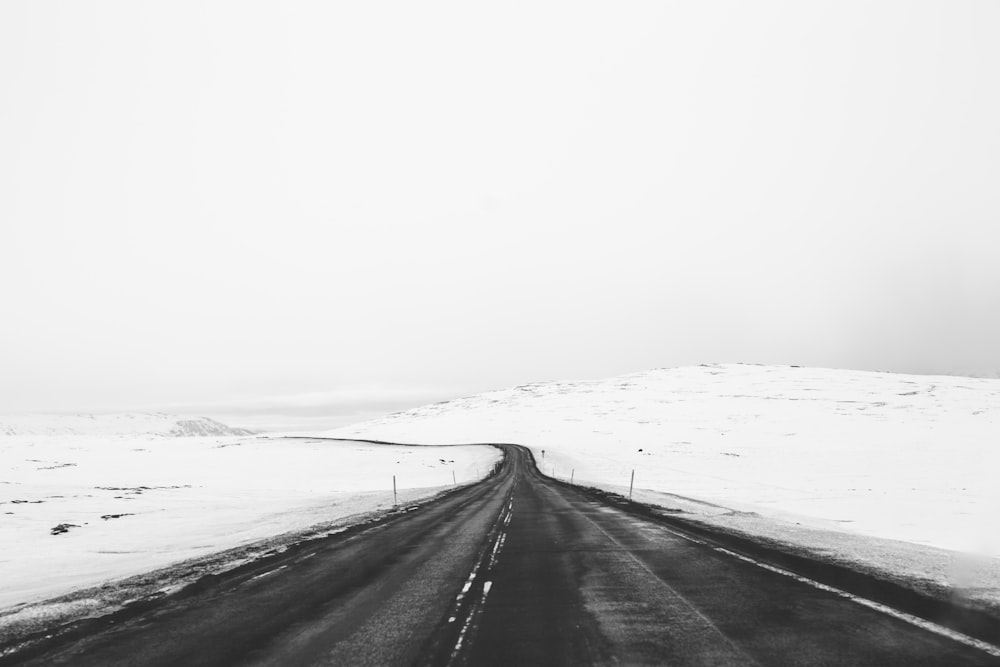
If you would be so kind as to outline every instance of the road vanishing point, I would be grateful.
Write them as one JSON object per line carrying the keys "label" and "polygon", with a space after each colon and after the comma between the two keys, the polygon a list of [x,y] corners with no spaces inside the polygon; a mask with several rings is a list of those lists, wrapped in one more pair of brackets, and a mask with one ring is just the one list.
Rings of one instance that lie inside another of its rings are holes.
{"label": "road vanishing point", "polygon": [[81,623],[0,660],[0,664],[96,666],[305,665],[949,665],[1000,665],[996,642],[971,637],[810,579],[698,534],[540,474],[527,448],[500,444],[506,457],[488,479],[358,529],[302,542],[286,550],[197,583],[133,610]]}

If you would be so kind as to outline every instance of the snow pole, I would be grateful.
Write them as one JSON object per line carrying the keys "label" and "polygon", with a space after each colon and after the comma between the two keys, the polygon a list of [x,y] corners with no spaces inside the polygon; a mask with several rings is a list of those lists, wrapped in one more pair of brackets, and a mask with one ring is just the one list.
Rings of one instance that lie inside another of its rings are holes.
{"label": "snow pole", "polygon": [[635,471],[633,468],[631,475],[629,493],[629,501],[633,500],[632,499]]}
{"label": "snow pole", "polygon": [[575,469],[572,469],[571,472],[571,479],[570,481],[572,485],[574,479],[575,473]]}
{"label": "snow pole", "polygon": [[453,468],[452,474],[453,472],[453,485],[457,485],[457,482],[454,469]]}
{"label": "snow pole", "polygon": [[398,504],[397,492],[396,481],[396,477],[397,476],[393,475],[393,483],[394,505],[394,509]]}

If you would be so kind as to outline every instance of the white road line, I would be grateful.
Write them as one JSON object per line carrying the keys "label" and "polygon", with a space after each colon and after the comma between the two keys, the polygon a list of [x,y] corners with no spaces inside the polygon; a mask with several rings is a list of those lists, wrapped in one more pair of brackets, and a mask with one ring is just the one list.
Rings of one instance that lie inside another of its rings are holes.
{"label": "white road line", "polygon": [[994,645],[924,619],[895,609],[886,605],[858,596],[781,568],[775,567],[721,547],[710,545],[715,551],[726,554],[757,566],[769,571],[784,575],[819,589],[832,593],[911,624],[920,628],[948,638],[983,651],[994,657],[1000,657],[1000,647]]}
{"label": "white road line", "polygon": [[500,532],[497,537],[494,544],[491,555],[490,564],[491,568],[495,561],[498,553],[505,539],[505,532]]}
{"label": "white road line", "polygon": [[[506,534],[503,529],[510,521],[512,514],[512,497],[502,509],[490,530],[491,532],[499,527],[497,534],[493,542],[488,561],[484,570],[485,576],[495,564],[499,553],[505,542]],[[478,600],[471,605],[450,656],[450,661],[454,661],[460,652],[475,618],[482,608],[492,587],[492,581],[488,580],[484,582],[482,592]],[[468,580],[457,598],[453,614],[448,620],[449,624],[455,622],[463,600],[470,587],[483,560],[482,554],[478,559]]]}
{"label": "white road line", "polygon": [[465,640],[467,634],[470,629],[475,618],[484,605],[487,597],[492,587],[492,581],[485,581],[480,598],[470,611],[467,617],[451,655],[452,661],[458,655]]}
{"label": "white road line", "polygon": [[455,609],[456,613],[462,601],[470,588],[477,574],[481,558],[479,558],[463,587],[461,591],[456,598]]}
{"label": "white road line", "polygon": [[473,614],[470,610],[470,613],[467,617],[460,632],[458,639],[454,647],[451,655],[451,659],[454,660],[461,648],[473,619]]}
{"label": "white road line", "polygon": [[282,565],[272,570],[256,575],[248,580],[248,582],[256,580],[272,574],[288,567],[287,565]]}
{"label": "white road line", "polygon": [[979,649],[994,657],[1000,657],[1000,647],[919,617],[862,597],[781,568],[774,566],[685,534],[664,526],[658,526],[665,531],[675,536],[696,544],[705,546],[719,553],[725,554],[769,571],[789,577],[818,589],[830,592],[866,607],[876,610],[920,628],[969,646]]}
{"label": "white road line", "polygon": [[649,568],[649,566],[634,554],[584,512],[579,513],[611,541],[616,545],[638,565],[669,591],[710,628],[739,655],[745,659],[745,664],[759,665],[760,664],[735,643],[705,615],[695,606]]}
{"label": "white road line", "polygon": [[494,546],[494,548],[491,554],[490,561],[488,566],[488,570],[492,568],[496,564],[500,550],[502,549],[505,542],[506,537],[506,533],[501,533],[498,538]]}

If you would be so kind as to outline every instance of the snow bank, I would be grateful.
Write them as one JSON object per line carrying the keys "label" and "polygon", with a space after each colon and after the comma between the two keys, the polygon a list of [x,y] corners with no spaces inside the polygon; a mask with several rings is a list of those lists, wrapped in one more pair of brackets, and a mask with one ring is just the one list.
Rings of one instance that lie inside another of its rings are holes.
{"label": "snow bank", "polygon": [[167,438],[156,436],[101,437],[89,436],[20,436],[0,437],[0,608],[56,596],[80,588],[127,576],[320,523],[392,506],[392,476],[396,475],[402,503],[426,497],[456,482],[466,483],[485,475],[499,457],[499,450],[486,447],[398,447],[302,439],[269,439],[242,437],[201,437]]}
{"label": "snow bank", "polygon": [[760,518],[767,518],[772,530],[792,540],[806,540],[807,528],[872,539],[925,546],[928,554],[934,549],[989,557],[990,590],[1000,589],[1000,483],[1000,380],[747,365],[714,365],[649,371],[595,382],[533,384],[428,406],[328,432],[335,435],[432,444],[455,442],[516,442],[531,447],[544,473],[626,494],[633,469],[636,492],[667,506],[689,497],[722,507],[699,515],[707,521],[742,525],[748,531],[763,531]]}

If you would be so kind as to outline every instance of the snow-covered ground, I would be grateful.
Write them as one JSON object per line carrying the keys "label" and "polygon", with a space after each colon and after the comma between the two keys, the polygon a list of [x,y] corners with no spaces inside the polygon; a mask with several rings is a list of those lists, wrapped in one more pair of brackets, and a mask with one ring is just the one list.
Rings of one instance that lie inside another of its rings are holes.
{"label": "snow-covered ground", "polygon": [[[488,447],[399,447],[302,439],[268,439],[248,436],[174,437],[185,430],[199,432],[191,421],[159,415],[130,418],[101,416],[79,422],[78,418],[21,418],[15,434],[0,437],[0,609],[53,596],[325,522],[392,507],[393,474],[397,479],[401,503],[426,497],[452,485],[466,483],[485,475],[499,457],[499,451]],[[13,420],[0,417],[0,431],[14,432]],[[93,435],[104,430],[118,435]]]}
{"label": "snow-covered ground", "polygon": [[[342,437],[362,437],[409,443],[514,442],[531,447],[544,473],[627,494],[633,469],[638,499],[688,511],[706,521],[792,541],[802,541],[849,560],[885,550],[906,553],[911,574],[955,582],[948,554],[979,556],[977,576],[989,570],[987,587],[1000,587],[1000,380],[733,364],[655,370],[594,382],[532,384],[423,407],[326,433]],[[876,556],[872,566],[897,567],[888,556]],[[921,559],[939,562],[929,571]]]}

